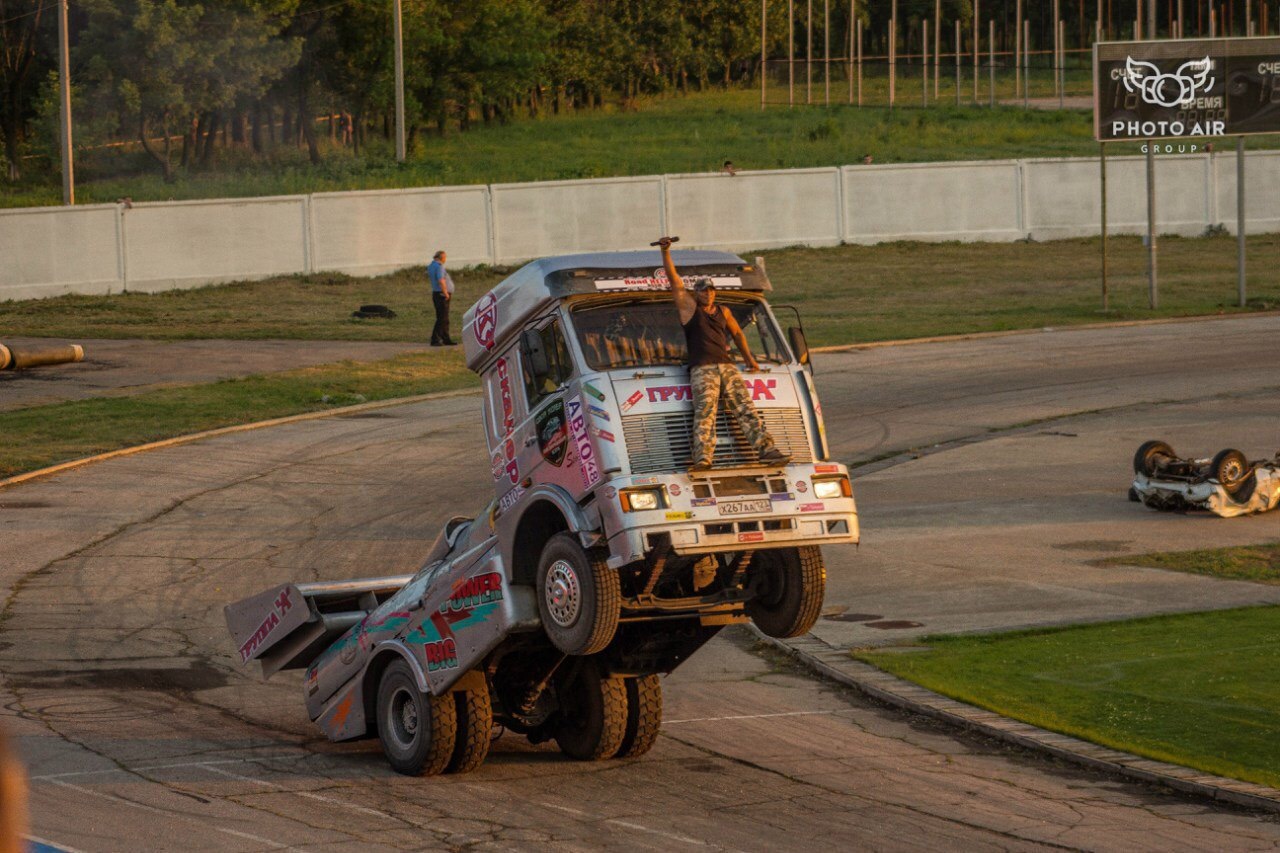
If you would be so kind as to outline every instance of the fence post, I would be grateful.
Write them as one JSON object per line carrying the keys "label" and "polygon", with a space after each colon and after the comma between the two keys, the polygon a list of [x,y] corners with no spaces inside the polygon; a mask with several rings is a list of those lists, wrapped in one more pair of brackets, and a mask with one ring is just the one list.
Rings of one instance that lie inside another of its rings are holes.
{"label": "fence post", "polygon": [[995,61],[995,23],[994,19],[989,19],[989,89],[990,107],[994,108],[996,104],[996,99],[995,90],[996,84]]}
{"label": "fence post", "polygon": [[960,57],[961,49],[961,24],[958,18],[954,23],[955,37],[955,94],[957,107],[961,106],[961,61]]}

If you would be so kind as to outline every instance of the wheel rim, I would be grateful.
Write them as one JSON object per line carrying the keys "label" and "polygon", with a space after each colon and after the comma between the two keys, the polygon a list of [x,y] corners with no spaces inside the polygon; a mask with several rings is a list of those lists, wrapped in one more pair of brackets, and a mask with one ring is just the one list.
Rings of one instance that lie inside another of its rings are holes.
{"label": "wheel rim", "polygon": [[1243,473],[1243,466],[1238,459],[1230,459],[1224,463],[1220,471],[1220,481],[1224,484],[1233,484],[1241,478]]}
{"label": "wheel rim", "polygon": [[544,592],[545,600],[550,617],[559,627],[568,627],[574,624],[578,617],[581,605],[581,594],[579,580],[573,566],[565,560],[556,560],[548,570]]}
{"label": "wheel rim", "polygon": [[406,687],[398,687],[393,695],[388,707],[387,729],[396,743],[406,749],[412,747],[418,731],[419,723],[417,703],[413,694]]}

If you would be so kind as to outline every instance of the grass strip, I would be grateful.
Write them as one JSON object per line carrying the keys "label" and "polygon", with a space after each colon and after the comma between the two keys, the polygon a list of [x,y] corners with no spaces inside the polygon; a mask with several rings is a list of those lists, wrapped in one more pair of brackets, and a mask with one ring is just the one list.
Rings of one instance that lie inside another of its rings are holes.
{"label": "grass strip", "polygon": [[6,477],[82,457],[205,430],[374,401],[467,387],[476,383],[475,375],[466,369],[458,352],[412,353],[369,363],[345,362],[290,371],[152,391],[129,396],[67,402],[0,413],[0,433],[6,437],[0,445],[0,478]]}
{"label": "grass strip", "polygon": [[1280,607],[1255,607],[1091,625],[976,636],[934,636],[921,639],[928,649],[916,652],[858,651],[855,657],[942,694],[1044,728],[1092,741],[1109,747],[1234,778],[1280,788],[1280,671],[1273,665],[1280,650]]}
{"label": "grass strip", "polygon": [[1110,558],[1100,562],[1104,565],[1128,565],[1149,567],[1205,575],[1234,580],[1242,580],[1275,585],[1280,583],[1280,543],[1218,549],[1152,553]]}
{"label": "grass strip", "polygon": [[[1110,312],[1100,312],[1100,240],[1086,239],[1033,243],[897,243],[815,249],[795,248],[762,252],[775,288],[770,301],[799,308],[811,345],[833,345],[937,335],[1236,312],[1235,240],[1227,237],[1160,238],[1160,309],[1148,308],[1146,253],[1139,237],[1122,237],[1109,240]],[[428,283],[421,268],[373,278],[351,278],[338,274],[297,276],[152,294],[136,293],[0,302],[0,332],[13,336],[177,339],[188,338],[424,341],[433,322]],[[1280,279],[1270,272],[1280,266],[1280,234],[1249,237],[1249,310],[1280,307]],[[457,331],[463,311],[510,271],[482,266],[457,272],[453,319]],[[350,314],[362,303],[388,304],[400,315],[395,320],[356,320]],[[790,312],[778,312],[784,326],[792,323]]]}

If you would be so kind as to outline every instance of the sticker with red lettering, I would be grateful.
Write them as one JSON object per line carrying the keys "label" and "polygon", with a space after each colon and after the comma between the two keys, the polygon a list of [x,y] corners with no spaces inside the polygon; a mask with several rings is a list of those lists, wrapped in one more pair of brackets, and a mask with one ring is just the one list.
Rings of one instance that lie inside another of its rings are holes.
{"label": "sticker with red lettering", "polygon": [[252,636],[240,647],[240,651],[242,663],[248,661],[257,651],[280,623],[280,618],[293,608],[292,588],[284,588],[273,602],[273,607],[271,611],[264,619]]}
{"label": "sticker with red lettering", "polygon": [[[670,402],[691,401],[693,397],[691,386],[685,383],[684,385],[668,385],[647,387],[646,391],[649,402]],[[744,379],[744,383],[751,393],[753,401],[772,401],[776,400],[774,393],[777,387],[777,379]],[[628,407],[624,403],[624,410]]]}
{"label": "sticker with red lettering", "polygon": [[592,433],[603,440],[611,443],[615,443],[615,436],[610,432],[593,426],[591,429]]}
{"label": "sticker with red lettering", "polygon": [[761,531],[756,531],[754,532],[749,532],[739,533],[737,539],[740,542],[759,542],[764,540],[764,533]]}
{"label": "sticker with red lettering", "polygon": [[807,503],[799,505],[799,510],[802,512],[819,512],[824,510],[824,504],[819,502],[820,503]]}
{"label": "sticker with red lettering", "polygon": [[600,469],[590,439],[590,435],[586,421],[585,410],[581,397],[576,397],[567,401],[567,415],[571,434],[574,440],[579,460],[579,466],[584,488],[589,489],[600,480]]}
{"label": "sticker with red lettering", "polygon": [[621,408],[622,412],[626,412],[633,408],[635,404],[639,402],[643,399],[644,395],[641,391],[637,390],[627,400],[622,403]]}
{"label": "sticker with red lettering", "polygon": [[808,488],[806,483],[802,480],[796,482],[794,487],[796,491],[802,494],[806,492]]}
{"label": "sticker with red lettering", "polygon": [[839,473],[839,466],[832,464],[820,464],[815,466],[814,472],[819,474],[828,473]]}
{"label": "sticker with red lettering", "polygon": [[487,351],[494,346],[498,318],[497,303],[496,298],[491,291],[477,303],[473,321],[473,330],[478,343]]}

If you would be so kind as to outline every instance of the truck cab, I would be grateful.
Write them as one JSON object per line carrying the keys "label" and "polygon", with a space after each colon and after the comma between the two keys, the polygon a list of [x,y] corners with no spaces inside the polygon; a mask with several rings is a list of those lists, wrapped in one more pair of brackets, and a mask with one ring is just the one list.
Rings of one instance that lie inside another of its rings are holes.
{"label": "truck cab", "polygon": [[[793,327],[785,337],[765,297],[772,288],[763,269],[727,252],[676,251],[672,258],[689,286],[709,278],[744,332],[761,369],[742,376],[765,425],[790,463],[763,466],[729,412],[718,412],[714,468],[690,474],[693,403],[683,332],[658,252],[580,254],[539,260],[526,265],[485,294],[465,315],[463,340],[467,365],[483,377],[485,438],[491,459],[495,498],[489,517],[514,584],[533,586],[544,626],[555,643],[570,654],[591,654],[609,643],[611,624],[686,615],[710,625],[753,619],[768,634],[791,637],[809,631],[820,607],[825,577],[819,545],[857,543],[858,516],[846,467],[829,459],[820,406],[801,328]],[[543,561],[544,544],[561,532],[573,533],[591,559]],[[608,570],[601,574],[588,568],[594,561]]]}

